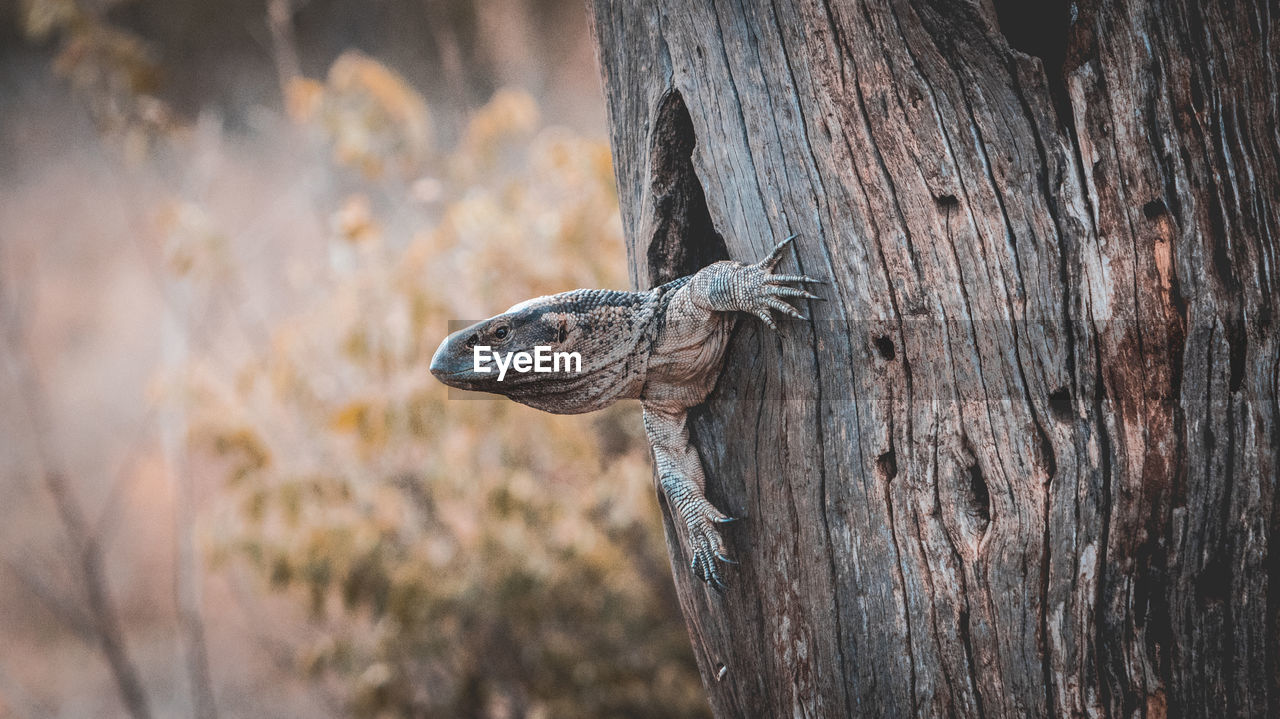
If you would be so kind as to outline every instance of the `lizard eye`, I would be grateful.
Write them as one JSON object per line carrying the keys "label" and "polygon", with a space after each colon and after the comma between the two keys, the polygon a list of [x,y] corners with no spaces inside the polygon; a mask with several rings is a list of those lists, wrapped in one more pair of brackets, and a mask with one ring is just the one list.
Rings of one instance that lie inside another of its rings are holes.
{"label": "lizard eye", "polygon": [[505,325],[500,326],[494,330],[494,337],[498,340],[505,340],[508,336],[510,332],[509,327]]}

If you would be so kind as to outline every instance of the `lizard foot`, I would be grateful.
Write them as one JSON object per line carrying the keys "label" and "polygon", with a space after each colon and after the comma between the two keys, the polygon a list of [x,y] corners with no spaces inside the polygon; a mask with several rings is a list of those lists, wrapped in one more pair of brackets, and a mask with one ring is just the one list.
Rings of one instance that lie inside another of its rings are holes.
{"label": "lizard foot", "polygon": [[802,320],[807,319],[802,313],[789,303],[788,298],[798,298],[812,300],[825,299],[806,290],[790,286],[794,284],[824,284],[824,281],[801,275],[774,274],[774,270],[781,259],[785,249],[797,236],[793,235],[778,244],[769,256],[757,263],[743,267],[737,279],[742,282],[745,295],[742,310],[754,315],[775,331],[779,330],[771,313],[775,311]]}
{"label": "lizard foot", "polygon": [[696,577],[705,582],[714,590],[721,592],[729,588],[725,584],[718,563],[734,564],[738,563],[724,555],[724,541],[712,523],[702,520],[689,523],[689,540],[695,557],[690,560],[689,567]]}
{"label": "lizard foot", "polygon": [[719,563],[738,564],[727,556],[726,545],[715,524],[729,523],[736,520],[721,512],[704,497],[700,488],[679,475],[671,474],[663,477],[661,485],[671,507],[684,525],[686,546],[691,555],[691,571],[718,592],[723,592],[726,588]]}
{"label": "lizard foot", "polygon": [[739,564],[727,556],[725,543],[715,525],[733,520],[715,509],[710,503],[704,502],[704,506],[685,519],[692,556],[691,569],[695,575],[718,592],[722,592],[727,589],[721,573],[720,563],[731,564]]}

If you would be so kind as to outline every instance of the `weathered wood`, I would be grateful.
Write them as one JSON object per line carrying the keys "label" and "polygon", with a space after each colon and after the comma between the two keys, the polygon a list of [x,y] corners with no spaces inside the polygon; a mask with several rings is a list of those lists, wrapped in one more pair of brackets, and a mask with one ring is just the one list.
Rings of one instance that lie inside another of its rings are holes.
{"label": "weathered wood", "polygon": [[779,336],[742,321],[719,386],[694,424],[714,503],[749,520],[726,534],[733,555],[744,561],[721,598],[691,578],[679,545],[672,543],[674,578],[716,716],[1280,716],[1280,506],[1275,497],[1280,441],[1276,309],[1280,302],[1280,136],[1277,107],[1280,19],[1277,3],[1116,0],[1050,4],[1038,25],[1013,2],[873,0],[822,3],[596,0],[593,6],[633,281],[646,287],[725,256],[751,261],[794,232],[802,271],[833,280],[809,323],[788,322]]}

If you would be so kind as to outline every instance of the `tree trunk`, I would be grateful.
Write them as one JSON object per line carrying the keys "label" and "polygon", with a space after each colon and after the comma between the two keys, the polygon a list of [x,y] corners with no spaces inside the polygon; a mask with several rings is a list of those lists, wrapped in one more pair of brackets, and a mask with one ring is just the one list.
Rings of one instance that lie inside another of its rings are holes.
{"label": "tree trunk", "polygon": [[725,530],[735,567],[723,598],[697,582],[668,530],[675,579],[705,685],[716,716],[1156,716],[1280,716],[1280,506],[1275,496],[1280,443],[1276,317],[1280,296],[1280,134],[1277,123],[1280,6],[1186,0],[1030,4],[985,0],[873,0],[821,3],[596,0],[594,10],[633,282],[642,288],[679,276],[724,256],[752,262],[788,234],[798,233],[797,255],[781,267],[831,279],[809,322],[788,321],[776,336],[751,319],[740,321],[720,383],[693,423],[714,504],[748,520]]}

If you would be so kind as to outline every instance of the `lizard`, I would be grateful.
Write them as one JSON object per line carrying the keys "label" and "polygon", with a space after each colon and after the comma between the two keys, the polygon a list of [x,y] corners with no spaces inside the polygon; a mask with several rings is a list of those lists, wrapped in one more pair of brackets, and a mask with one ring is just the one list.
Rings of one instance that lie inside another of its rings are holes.
{"label": "lizard", "polygon": [[[643,409],[643,423],[656,465],[656,482],[675,515],[693,574],[719,592],[725,589],[720,563],[735,564],[716,525],[736,521],[706,499],[704,468],[696,448],[691,443],[686,413],[709,396],[721,372],[730,336],[739,316],[752,315],[776,332],[775,312],[801,320],[807,319],[790,301],[823,299],[798,285],[822,282],[806,276],[774,273],[786,247],[795,239],[795,234],[778,244],[768,256],[753,265],[724,259],[690,274],[643,292],[581,289],[526,300],[495,316],[447,335],[431,359],[430,372],[444,384],[454,388],[498,394],[534,408],[557,414],[577,414],[601,409],[621,399],[639,399]],[[537,347],[580,355],[576,368],[569,362],[553,371],[497,373],[477,359],[503,353],[509,361],[520,352],[533,353]]]}

